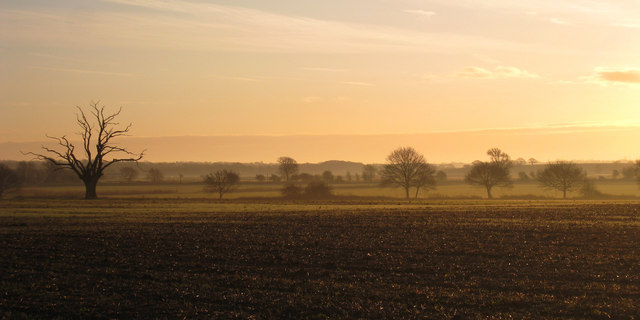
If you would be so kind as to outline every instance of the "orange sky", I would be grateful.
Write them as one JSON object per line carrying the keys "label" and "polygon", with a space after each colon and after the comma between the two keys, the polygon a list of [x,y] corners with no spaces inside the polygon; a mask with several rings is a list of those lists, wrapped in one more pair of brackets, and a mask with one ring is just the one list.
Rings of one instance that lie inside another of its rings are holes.
{"label": "orange sky", "polygon": [[[112,109],[123,106],[122,120],[134,123],[134,137],[197,136],[326,135],[369,135],[447,132],[473,132],[486,129],[521,129],[552,130],[558,126],[586,128],[609,139],[594,139],[575,133],[572,141],[589,149],[609,148],[613,138],[620,152],[600,156],[607,159],[640,156],[634,135],[640,128],[640,3],[634,1],[554,0],[517,1],[499,0],[478,1],[460,0],[302,0],[256,1],[104,0],[16,1],[0,0],[0,142],[42,141],[45,135],[74,134],[74,106],[99,100]],[[526,140],[532,153],[544,153],[549,139],[560,139],[545,134]],[[598,158],[599,152],[561,152],[560,158]],[[477,149],[498,146],[510,138],[503,131]],[[451,155],[451,161],[477,158],[475,149]],[[608,133],[612,127],[624,129],[615,138]],[[255,154],[256,162],[270,158],[265,154]]]}

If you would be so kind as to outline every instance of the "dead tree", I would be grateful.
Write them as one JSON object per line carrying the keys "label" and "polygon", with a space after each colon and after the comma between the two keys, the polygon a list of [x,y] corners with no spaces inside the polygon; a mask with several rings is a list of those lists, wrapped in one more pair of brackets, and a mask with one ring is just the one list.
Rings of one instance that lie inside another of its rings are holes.
{"label": "dead tree", "polygon": [[38,158],[54,165],[60,169],[67,168],[73,171],[85,185],[85,199],[97,199],[96,187],[105,170],[114,163],[127,161],[136,162],[143,158],[144,151],[138,154],[133,153],[120,146],[115,145],[113,141],[116,137],[127,136],[132,124],[118,130],[119,123],[115,121],[121,110],[111,114],[105,114],[105,106],[98,106],[98,102],[90,103],[90,113],[89,117],[79,106],[76,116],[77,124],[81,130],[79,135],[82,139],[82,149],[76,155],[76,145],[65,136],[59,137],[46,136],[58,142],[57,149],[42,146],[44,154],[28,152]]}

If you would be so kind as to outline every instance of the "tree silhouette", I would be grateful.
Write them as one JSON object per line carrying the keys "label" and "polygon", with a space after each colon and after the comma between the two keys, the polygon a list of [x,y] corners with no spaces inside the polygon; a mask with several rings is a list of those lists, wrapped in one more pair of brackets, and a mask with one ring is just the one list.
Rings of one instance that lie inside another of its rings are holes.
{"label": "tree silhouette", "polygon": [[291,177],[298,172],[298,165],[296,161],[292,158],[283,156],[278,159],[279,166],[279,170],[282,175],[285,179],[286,183],[290,182]]}
{"label": "tree silhouette", "polygon": [[362,179],[366,182],[372,182],[374,179],[377,173],[377,170],[375,166],[370,164],[364,166],[362,174]]}
{"label": "tree silhouette", "polygon": [[151,168],[147,173],[147,177],[152,183],[156,184],[162,182],[164,178],[164,176],[161,170],[157,168]]}
{"label": "tree silhouette", "polygon": [[421,187],[431,187],[435,185],[435,171],[433,167],[426,163],[424,156],[411,147],[403,147],[393,151],[387,157],[387,164],[384,165],[381,175],[383,185],[395,185],[401,187],[405,190],[405,195],[408,200],[409,196],[409,189],[414,186],[417,188],[416,193],[416,197]]}
{"label": "tree silhouette", "polygon": [[204,181],[206,185],[205,190],[209,192],[214,192],[218,193],[220,199],[222,199],[223,195],[228,192],[239,183],[240,179],[238,174],[232,171],[224,169],[225,170],[219,170],[213,173],[208,174],[205,178]]}
{"label": "tree silhouette", "polygon": [[493,199],[491,191],[495,186],[509,187],[513,185],[509,172],[512,165],[509,155],[496,148],[492,148],[487,151],[487,153],[490,157],[490,161],[486,162],[480,161],[475,161],[470,170],[465,177],[465,180],[468,184],[481,186],[485,188],[489,199]]}
{"label": "tree silhouette", "polygon": [[537,181],[545,188],[558,190],[563,192],[563,199],[566,199],[566,193],[582,186],[586,177],[586,173],[574,163],[567,161],[559,161],[547,164],[543,170],[538,172],[536,176]]}
{"label": "tree silhouette", "polygon": [[[77,124],[81,130],[79,134],[82,139],[82,155],[76,155],[76,146],[66,136],[58,137],[46,136],[56,141],[60,150],[42,146],[42,149],[49,155],[30,152],[28,153],[59,168],[70,168],[85,185],[85,199],[97,199],[96,189],[99,179],[104,175],[104,170],[115,163],[129,161],[134,162],[142,159],[144,151],[138,154],[133,153],[120,146],[114,145],[114,139],[128,134],[132,124],[120,129],[115,128],[120,124],[114,120],[120,115],[121,109],[111,114],[105,114],[105,106],[98,106],[98,101],[90,104],[90,112],[89,117],[79,106],[76,116]],[[114,157],[119,154],[125,157]]]}
{"label": "tree silhouette", "polygon": [[139,172],[136,168],[128,166],[125,167],[120,168],[120,174],[123,179],[126,183],[130,183],[139,176]]}
{"label": "tree silhouette", "polygon": [[17,172],[13,170],[3,163],[0,163],[0,200],[4,192],[9,189],[18,187],[20,184],[20,180]]}

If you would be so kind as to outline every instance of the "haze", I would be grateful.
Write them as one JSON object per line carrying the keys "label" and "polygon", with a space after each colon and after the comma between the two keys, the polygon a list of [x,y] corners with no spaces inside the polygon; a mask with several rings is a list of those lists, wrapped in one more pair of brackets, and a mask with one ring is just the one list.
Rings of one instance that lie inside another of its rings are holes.
{"label": "haze", "polygon": [[[0,0],[0,127],[1,159],[21,158],[16,146],[7,144],[44,140],[44,135],[75,134],[74,109],[97,99],[113,110],[123,106],[121,121],[133,123],[133,137],[146,139],[151,146],[150,161],[274,161],[276,155],[287,154],[306,162],[339,159],[381,163],[391,148],[412,143],[431,161],[468,161],[483,157],[486,149],[497,146],[517,157],[614,160],[640,157],[637,146],[640,125],[640,3],[633,1],[504,1],[385,0],[267,1],[77,0]],[[244,137],[233,152],[213,144],[202,145],[197,138],[179,144],[149,142],[165,137],[208,137]],[[270,135],[269,148],[257,148]],[[322,148],[309,152],[315,140]]]}

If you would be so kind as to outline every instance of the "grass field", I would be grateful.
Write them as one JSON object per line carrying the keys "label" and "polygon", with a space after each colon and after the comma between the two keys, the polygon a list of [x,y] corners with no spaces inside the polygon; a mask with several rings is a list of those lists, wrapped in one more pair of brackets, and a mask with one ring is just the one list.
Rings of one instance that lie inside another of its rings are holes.
{"label": "grass field", "polygon": [[250,318],[254,319],[397,318],[556,318],[637,319],[640,311],[640,201],[592,201],[424,200],[411,203],[401,200],[336,200],[310,203],[272,199],[215,201],[203,199],[119,199],[92,200],[18,199],[0,201],[0,318]]}
{"label": "grass field", "polygon": [[[128,185],[124,184],[104,184],[98,186],[98,193],[99,197],[127,198],[216,198],[214,194],[204,192],[204,186],[200,184],[163,184],[159,185],[141,184]],[[363,184],[351,183],[347,184],[335,184],[331,185],[334,194],[340,196],[404,198],[403,189],[388,187],[384,188],[376,184]],[[454,181],[439,186],[434,190],[420,192],[419,198],[486,198],[486,191],[482,188],[471,186],[458,181]],[[83,186],[72,186],[25,187],[17,192],[12,192],[6,196],[10,197],[50,197],[81,198],[84,193]],[[540,188],[538,184],[533,183],[516,183],[512,188],[494,188],[494,197],[524,197],[562,198],[562,192]],[[231,199],[265,197],[269,198],[281,196],[280,190],[282,184],[240,184],[233,192],[226,194],[224,198]],[[607,181],[596,182],[597,189],[606,195],[622,196],[630,198],[640,197],[640,189],[634,181]],[[580,197],[579,192],[570,192],[567,196],[571,198]]]}

